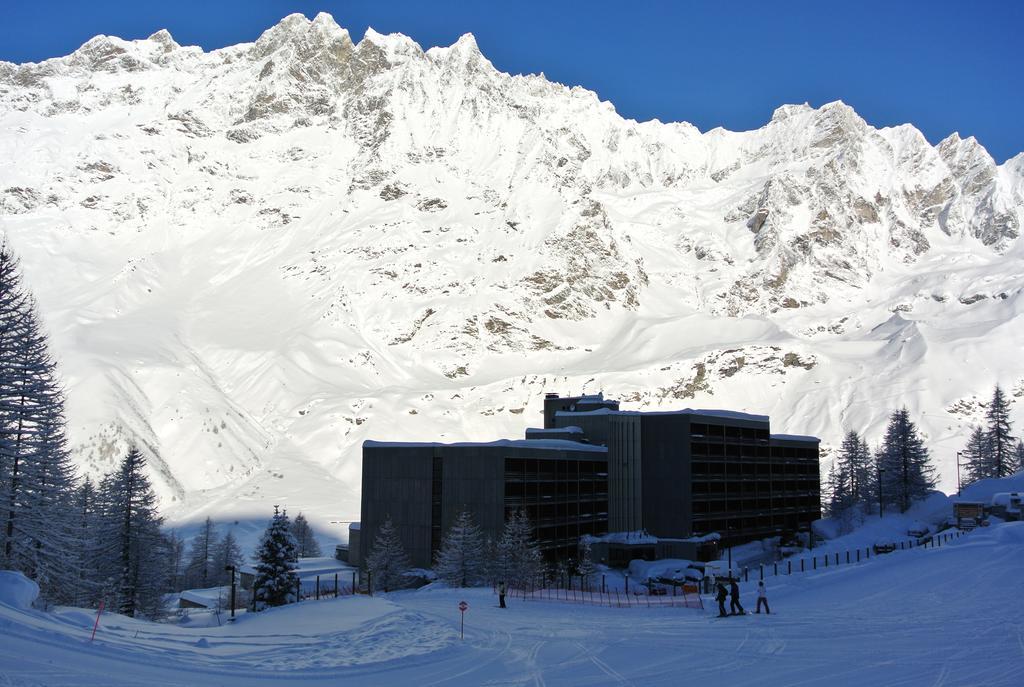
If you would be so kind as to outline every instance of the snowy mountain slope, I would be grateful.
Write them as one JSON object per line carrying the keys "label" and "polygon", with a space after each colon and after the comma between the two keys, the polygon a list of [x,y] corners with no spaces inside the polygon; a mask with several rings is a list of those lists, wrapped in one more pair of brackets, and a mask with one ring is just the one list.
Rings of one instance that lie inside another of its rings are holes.
{"label": "snowy mountain slope", "polygon": [[933,147],[911,125],[875,130],[845,104],[783,106],[756,132],[700,131],[689,124],[627,121],[589,91],[496,71],[468,34],[451,47],[424,51],[407,37],[369,32],[358,42],[323,13],[311,21],[293,14],[251,43],[209,52],[179,45],[164,31],[140,42],[97,36],[70,56],[27,65],[0,64],[0,225],[24,260],[70,388],[72,433],[83,467],[108,470],[129,436],[147,447],[170,519],[266,515],[272,502],[303,510],[321,525],[357,514],[362,439],[493,439],[538,423],[542,392],[604,389],[634,407],[727,407],[770,414],[777,430],[817,434],[833,446],[846,428],[866,429],[874,442],[891,407],[907,404],[940,458],[945,486],[955,484],[954,456],[996,380],[1024,396],[1024,366],[1015,355],[1022,328],[1024,154],[998,166],[975,140],[954,135]]}

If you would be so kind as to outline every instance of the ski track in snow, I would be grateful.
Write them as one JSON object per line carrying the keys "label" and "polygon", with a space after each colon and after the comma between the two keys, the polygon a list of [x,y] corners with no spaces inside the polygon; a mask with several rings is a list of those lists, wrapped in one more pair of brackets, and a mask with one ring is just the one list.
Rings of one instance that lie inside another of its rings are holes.
{"label": "ski track in snow", "polygon": [[[778,685],[1017,685],[1024,651],[1024,597],[1017,592],[1024,559],[1024,523],[1008,523],[977,531],[940,548],[892,553],[855,565],[767,579],[770,603],[777,613],[712,620],[713,604],[705,611],[677,608],[606,608],[510,599],[508,610],[497,609],[491,591],[430,589],[390,594],[387,599],[352,598],[306,603],[240,619],[232,626],[196,628],[105,616],[95,645],[88,644],[90,613],[73,609],[47,614],[0,605],[0,685],[149,685],[350,684],[444,686],[470,685],[595,687],[601,685]],[[458,639],[459,615],[455,605],[462,599],[469,601],[464,642]],[[744,602],[753,600],[755,582],[742,584]]]}

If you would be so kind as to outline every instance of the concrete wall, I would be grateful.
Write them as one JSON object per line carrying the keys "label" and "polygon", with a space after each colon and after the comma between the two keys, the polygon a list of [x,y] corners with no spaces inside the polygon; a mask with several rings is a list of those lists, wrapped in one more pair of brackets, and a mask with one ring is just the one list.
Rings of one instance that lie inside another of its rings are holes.
{"label": "concrete wall", "polygon": [[641,448],[643,467],[641,482],[642,486],[643,516],[644,526],[650,534],[659,537],[689,537],[692,533],[692,506],[690,480],[690,416],[681,414],[652,414],[641,417]]}
{"label": "concrete wall", "polygon": [[431,496],[433,447],[374,446],[363,448],[362,486],[359,561],[364,565],[381,525],[390,516],[414,567],[429,567],[431,563]]}
{"label": "concrete wall", "polygon": [[641,436],[641,417],[637,415],[610,415],[608,428],[609,522],[609,532],[628,532],[637,531],[643,528],[641,477],[642,473]]}

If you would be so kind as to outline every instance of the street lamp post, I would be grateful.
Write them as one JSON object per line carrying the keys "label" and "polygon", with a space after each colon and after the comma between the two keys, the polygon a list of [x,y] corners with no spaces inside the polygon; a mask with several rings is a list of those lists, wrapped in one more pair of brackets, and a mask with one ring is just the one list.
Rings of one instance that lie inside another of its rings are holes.
{"label": "street lamp post", "polygon": [[878,472],[878,483],[879,503],[879,507],[880,519],[884,517],[883,506],[883,496],[882,477],[886,470],[885,468],[879,466],[877,470]]}
{"label": "street lamp post", "polygon": [[957,484],[958,486],[957,491],[957,495],[960,496],[961,494],[961,487],[960,466],[961,452],[957,450],[956,454],[957,466]]}
{"label": "street lamp post", "polygon": [[232,565],[225,566],[225,571],[230,572],[231,576],[230,591],[230,607],[231,605],[230,619],[234,620],[235,615],[236,595],[236,566]]}

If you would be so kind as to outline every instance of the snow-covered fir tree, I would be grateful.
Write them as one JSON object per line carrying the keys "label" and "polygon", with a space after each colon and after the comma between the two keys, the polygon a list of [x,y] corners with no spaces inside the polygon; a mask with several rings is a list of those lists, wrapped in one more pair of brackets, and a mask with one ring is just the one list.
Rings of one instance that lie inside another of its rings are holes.
{"label": "snow-covered fir tree", "polygon": [[972,429],[969,439],[960,456],[962,471],[962,484],[970,484],[980,479],[990,476],[990,459],[991,453],[987,433],[980,427],[976,426]]}
{"label": "snow-covered fir tree", "polygon": [[495,570],[499,582],[503,580],[511,587],[526,589],[536,585],[540,579],[543,569],[543,559],[533,534],[533,527],[525,511],[521,510],[512,514],[507,520],[496,546]]}
{"label": "snow-covered fir tree", "polygon": [[292,523],[292,531],[297,543],[298,549],[298,556],[301,558],[314,557],[321,557],[322,553],[313,531],[304,515],[300,512]]}
{"label": "snow-covered fir tree", "polygon": [[987,447],[989,454],[986,466],[984,477],[994,477],[999,478],[1007,476],[1014,471],[1016,438],[1012,434],[1012,429],[1009,417],[1009,404],[1005,394],[1000,386],[996,385],[986,412],[987,436]]}
{"label": "snow-covered fir tree", "polygon": [[138,448],[131,447],[118,469],[103,479],[99,491],[100,524],[98,528],[98,565],[104,576],[104,583],[110,607],[125,615],[132,616],[141,615],[155,619],[163,614],[162,595],[167,590],[167,543],[161,531],[162,519],[157,512],[156,497],[145,471],[145,459]]}
{"label": "snow-covered fir tree", "polygon": [[591,545],[588,540],[584,540],[580,548],[580,558],[577,571],[581,579],[581,582],[585,591],[589,590],[594,576],[597,574],[596,566],[593,560],[593,554]]}
{"label": "snow-covered fir tree", "polygon": [[924,498],[935,487],[936,481],[935,470],[928,451],[919,435],[916,425],[910,420],[909,411],[904,408],[892,412],[877,459],[878,465],[882,470],[883,502],[897,506],[901,512],[906,512],[914,501]]}
{"label": "snow-covered fir tree", "polygon": [[275,513],[263,535],[255,556],[256,560],[254,585],[257,611],[267,607],[279,606],[297,601],[298,576],[296,572],[297,554],[297,546],[290,529],[290,522],[286,513],[275,506]]}
{"label": "snow-covered fir tree", "polygon": [[851,506],[851,501],[846,482],[837,462],[833,462],[828,471],[822,485],[823,507],[825,516],[834,518],[839,516]]}
{"label": "snow-covered fir tree", "polygon": [[409,560],[396,530],[389,516],[378,530],[372,547],[366,561],[366,568],[371,577],[370,583],[373,589],[386,592],[404,587],[407,580],[405,574],[409,569],[410,565]]}
{"label": "snow-covered fir tree", "polygon": [[18,261],[5,240],[0,240],[0,566],[21,571],[38,582],[42,593],[47,600],[68,603],[75,597],[74,580],[78,564],[75,553],[72,511],[75,483],[64,428],[64,396],[33,299],[22,282]]}
{"label": "snow-covered fir tree", "polygon": [[1024,440],[1019,440],[1014,450],[1015,462],[1015,470],[1020,471],[1024,470]]}
{"label": "snow-covered fir tree", "polygon": [[220,578],[214,566],[214,553],[218,543],[218,534],[211,518],[207,517],[205,521],[190,543],[186,573],[186,585],[190,588],[207,588],[213,586],[216,580]]}
{"label": "snow-covered fir tree", "polygon": [[224,536],[220,538],[215,547],[213,556],[215,577],[215,584],[222,586],[230,584],[232,574],[225,569],[229,566],[237,567],[243,563],[242,552],[232,531],[228,530]]}
{"label": "snow-covered fir tree", "polygon": [[849,507],[856,504],[865,504],[871,501],[872,496],[873,476],[873,459],[866,440],[855,431],[851,430],[845,436],[838,453],[837,460],[839,474],[843,484],[843,490],[847,498],[841,507]]}
{"label": "snow-covered fir tree", "polygon": [[464,510],[459,514],[446,534],[436,555],[434,569],[438,577],[452,587],[476,586],[485,580],[487,570],[485,544],[481,530],[472,520],[470,513]]}

